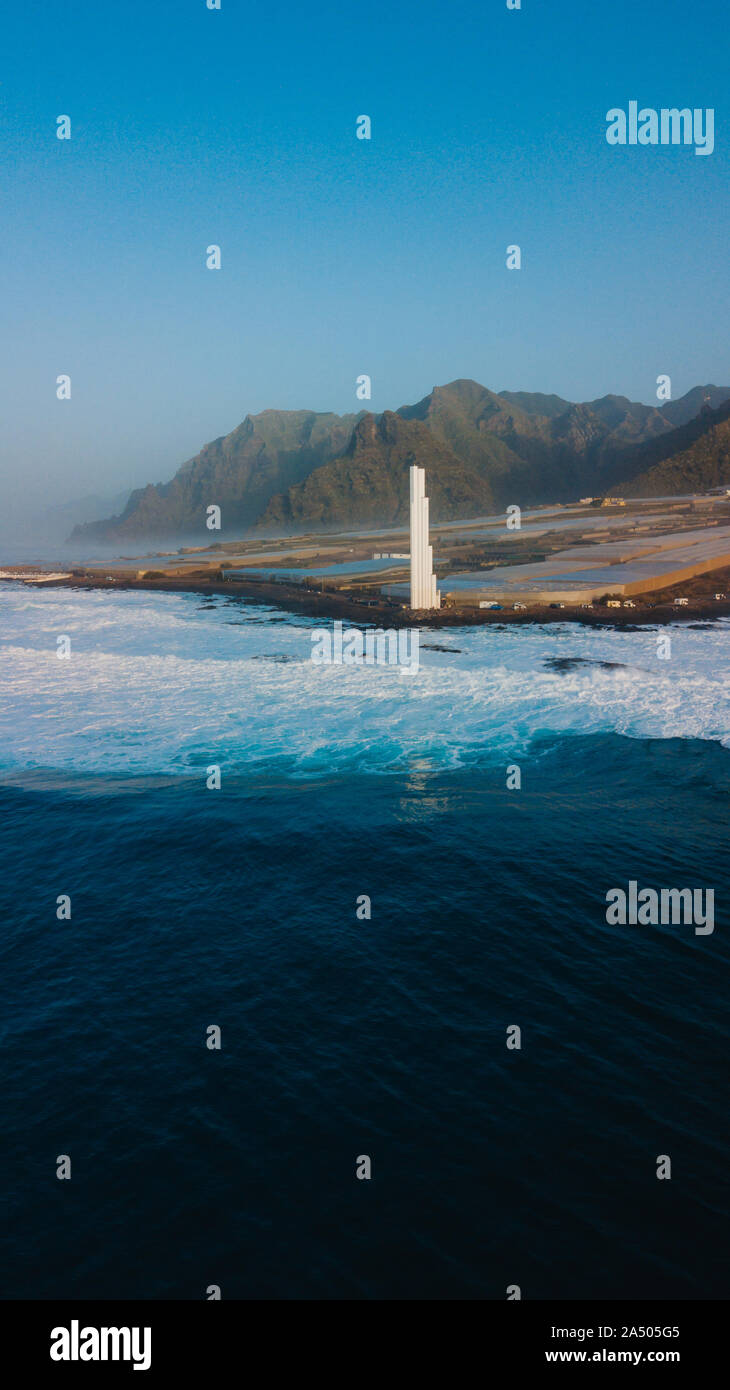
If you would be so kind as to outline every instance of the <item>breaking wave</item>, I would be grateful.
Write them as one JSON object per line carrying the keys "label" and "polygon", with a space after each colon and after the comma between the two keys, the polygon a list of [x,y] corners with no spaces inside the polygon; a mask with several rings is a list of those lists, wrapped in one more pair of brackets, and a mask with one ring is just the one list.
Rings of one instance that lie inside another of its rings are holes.
{"label": "breaking wave", "polygon": [[[172,594],[36,591],[7,583],[0,590],[2,698],[0,713],[0,766],[4,769],[46,768],[82,773],[179,775],[203,772],[210,763],[310,777],[348,770],[387,772],[407,768],[457,768],[524,754],[540,736],[614,732],[635,738],[716,740],[730,745],[730,690],[728,654],[729,621],[723,618],[703,627],[671,626],[671,659],[657,657],[657,629],[596,629],[569,624],[445,629],[421,634],[420,669],[411,677],[395,667],[319,666],[311,662],[311,631],[322,623],[231,599]],[[57,637],[70,637],[71,658],[57,657]]]}

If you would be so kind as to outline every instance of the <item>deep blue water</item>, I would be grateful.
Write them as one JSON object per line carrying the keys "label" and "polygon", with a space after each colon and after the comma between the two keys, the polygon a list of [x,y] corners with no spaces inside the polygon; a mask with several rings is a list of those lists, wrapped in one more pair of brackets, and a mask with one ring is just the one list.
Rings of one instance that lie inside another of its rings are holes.
{"label": "deep blue water", "polygon": [[[25,775],[0,787],[4,1089],[5,1297],[204,1298],[208,1284],[220,1284],[224,1298],[504,1298],[507,1284],[519,1283],[524,1298],[721,1298],[730,1294],[727,1260],[727,817],[730,752],[712,741],[630,739],[609,733],[538,738],[521,792],[508,792],[500,768],[289,781],[229,776],[218,793],[196,779]],[[604,893],[633,877],[645,886],[714,886],[717,900],[715,934],[697,938],[690,926],[608,927]],[[72,895],[72,922],[56,921],[55,900],[62,891]],[[56,1180],[56,1156],[72,1156],[72,1182]],[[656,1180],[658,1154],[672,1156],[672,1181]],[[523,1051],[507,1051],[505,1029],[521,1026]],[[204,1046],[209,1024],[223,1028],[219,1054]],[[355,1180],[360,1154],[372,1156],[372,1181]],[[372,898],[372,921],[355,919],[359,894]]]}

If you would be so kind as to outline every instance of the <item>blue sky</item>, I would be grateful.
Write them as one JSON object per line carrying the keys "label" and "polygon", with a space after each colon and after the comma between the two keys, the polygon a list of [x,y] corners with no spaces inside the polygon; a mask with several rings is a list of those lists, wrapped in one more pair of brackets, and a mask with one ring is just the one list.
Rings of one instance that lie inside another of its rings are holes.
{"label": "blue sky", "polygon": [[[375,411],[415,401],[437,384],[468,375],[497,390],[542,390],[581,400],[612,392],[652,401],[658,373],[670,374],[675,397],[700,381],[728,385],[727,18],[720,0],[649,4],[530,0],[516,13],[499,0],[477,3],[247,4],[223,0],[221,12],[208,12],[204,0],[78,0],[67,8],[31,1],[5,9],[0,87],[3,159],[2,238],[2,421],[0,473],[7,515],[34,505],[166,479],[202,445],[264,407],[356,410],[355,378],[371,375]],[[691,147],[610,147],[605,140],[606,111],[635,99],[640,105],[715,108],[715,150],[699,158]],[[507,272],[504,251],[513,242],[522,247],[523,270]],[[72,377],[72,400],[57,402],[54,383],[61,372]],[[205,269],[205,249],[214,242],[223,249],[220,272]],[[72,140],[56,140],[56,116],[71,116]],[[354,138],[359,114],[372,118],[371,141]]]}

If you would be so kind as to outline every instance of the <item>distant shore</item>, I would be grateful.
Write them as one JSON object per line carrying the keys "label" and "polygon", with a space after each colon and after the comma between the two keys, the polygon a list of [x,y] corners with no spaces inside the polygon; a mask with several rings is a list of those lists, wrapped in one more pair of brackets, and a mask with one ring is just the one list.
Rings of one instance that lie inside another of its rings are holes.
{"label": "distant shore", "polygon": [[[217,595],[273,606],[290,613],[329,621],[340,620],[355,624],[398,629],[403,627],[440,628],[491,625],[527,625],[570,622],[585,626],[629,629],[708,619],[730,615],[730,598],[718,601],[705,594],[690,594],[687,606],[675,607],[671,599],[657,598],[651,603],[636,599],[636,607],[611,609],[595,604],[589,609],[570,604],[554,608],[544,604],[534,604],[516,611],[508,606],[498,609],[459,608],[452,606],[428,612],[414,612],[395,603],[380,602],[371,598],[360,600],[340,591],[314,592],[292,584],[252,580],[223,580],[203,577],[125,578],[106,579],[102,576],[86,574],[44,582],[39,588],[68,588],[78,590],[131,591]],[[33,566],[5,566],[21,581],[27,571],[37,573]],[[730,576],[715,574],[713,580],[728,586],[724,591],[730,593]]]}

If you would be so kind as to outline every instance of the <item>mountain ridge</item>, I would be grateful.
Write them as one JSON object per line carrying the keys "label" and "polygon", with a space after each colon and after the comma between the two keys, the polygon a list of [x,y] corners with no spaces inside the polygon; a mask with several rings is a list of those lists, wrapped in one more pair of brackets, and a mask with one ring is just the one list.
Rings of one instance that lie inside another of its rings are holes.
{"label": "mountain ridge", "polygon": [[[569,402],[558,396],[524,392],[494,392],[467,377],[434,388],[417,403],[377,413],[361,411],[339,416],[332,412],[266,410],[246,417],[233,431],[212,441],[182,465],[168,482],[135,489],[120,516],[88,521],[74,528],[70,541],[114,543],[140,539],[212,539],[205,525],[207,506],[219,505],[225,534],[380,524],[407,519],[407,469],[413,461],[427,469],[432,520],[459,519],[515,503],[523,506],[570,501],[584,492],[599,495],[618,486],[662,487],[661,478],[681,479],[683,468],[694,479],[727,477],[724,432],[714,433],[717,412],[730,402],[730,388],[698,385],[676,400],[652,407],[612,393],[588,402]],[[675,454],[683,459],[675,469],[667,467]]]}

